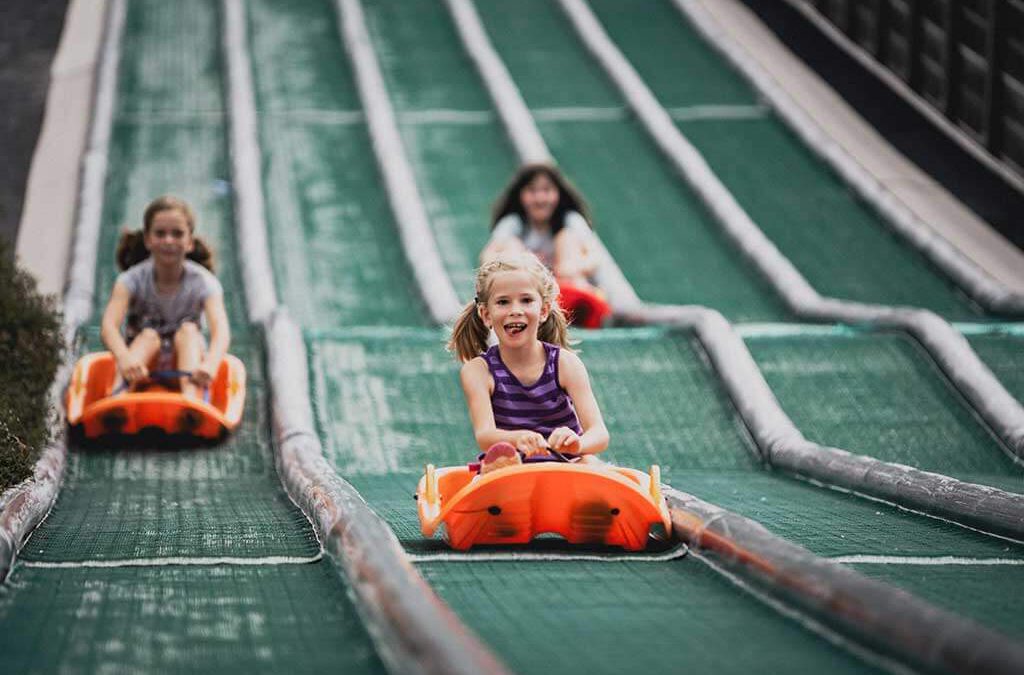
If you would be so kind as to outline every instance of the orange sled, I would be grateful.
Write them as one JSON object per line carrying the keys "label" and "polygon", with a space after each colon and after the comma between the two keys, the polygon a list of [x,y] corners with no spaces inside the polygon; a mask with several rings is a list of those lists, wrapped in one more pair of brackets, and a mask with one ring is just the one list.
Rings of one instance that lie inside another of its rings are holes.
{"label": "orange sled", "polygon": [[76,365],[66,395],[67,420],[74,436],[87,439],[94,439],[107,436],[132,436],[144,431],[156,430],[171,435],[182,435],[210,441],[222,439],[237,427],[242,415],[246,386],[246,371],[241,361],[232,355],[225,355],[209,389],[208,402],[184,397],[178,389],[177,379],[152,381],[140,387],[120,393],[112,392],[116,376],[116,365],[110,352],[97,352],[82,357]]}
{"label": "orange sled", "polygon": [[635,551],[646,548],[652,526],[661,525],[666,537],[671,534],[671,521],[666,503],[661,493],[659,466],[652,466],[650,473],[607,465],[544,462],[505,467],[480,476],[471,468],[463,466],[439,468],[428,465],[416,491],[421,531],[430,538],[443,522],[446,540],[454,549],[465,550],[477,544],[525,544],[543,532],[557,534],[573,544],[605,544]]}

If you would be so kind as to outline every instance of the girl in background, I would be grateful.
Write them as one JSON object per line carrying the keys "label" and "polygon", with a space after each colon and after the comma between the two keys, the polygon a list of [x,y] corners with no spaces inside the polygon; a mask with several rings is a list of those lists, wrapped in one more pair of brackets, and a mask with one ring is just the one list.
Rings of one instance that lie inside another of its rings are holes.
{"label": "girl in background", "polygon": [[586,203],[556,167],[548,164],[538,163],[523,166],[516,174],[496,202],[493,213],[491,238],[481,254],[481,264],[501,255],[531,251],[556,274],[561,291],[559,302],[568,313],[574,324],[588,328],[597,328],[603,325],[611,315],[611,309],[600,291],[591,281],[599,262]]}
{"label": "girl in background", "polygon": [[[152,201],[145,210],[142,230],[123,232],[115,255],[122,273],[118,276],[102,318],[101,339],[115,359],[120,377],[130,385],[145,381],[152,371],[178,370],[190,372],[190,376],[181,378],[181,391],[186,396],[197,398],[200,390],[209,386],[229,345],[230,335],[221,285],[213,273],[213,253],[203,240],[195,236],[195,216],[190,206],[182,200],[171,196],[162,196]],[[204,315],[210,332],[210,344],[208,349],[199,326]],[[121,333],[122,322],[125,326],[125,335]]]}

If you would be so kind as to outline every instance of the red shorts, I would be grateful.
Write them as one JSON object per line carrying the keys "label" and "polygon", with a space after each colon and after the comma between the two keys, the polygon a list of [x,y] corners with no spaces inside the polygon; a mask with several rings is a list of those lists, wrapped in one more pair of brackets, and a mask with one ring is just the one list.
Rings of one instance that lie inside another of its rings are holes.
{"label": "red shorts", "polygon": [[601,328],[611,315],[611,308],[601,291],[594,288],[583,288],[568,282],[559,281],[560,293],[558,300],[559,304],[568,315],[571,323],[584,328]]}

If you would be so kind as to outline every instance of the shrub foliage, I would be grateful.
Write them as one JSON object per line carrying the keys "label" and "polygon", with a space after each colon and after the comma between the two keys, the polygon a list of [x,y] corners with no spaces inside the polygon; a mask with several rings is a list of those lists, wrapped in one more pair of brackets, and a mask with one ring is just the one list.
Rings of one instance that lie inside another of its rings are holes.
{"label": "shrub foliage", "polygon": [[48,393],[61,360],[63,348],[61,322],[54,297],[39,294],[35,279],[17,264],[5,246],[0,241],[0,490],[20,481],[30,475],[34,461],[50,438],[51,424],[54,415]]}

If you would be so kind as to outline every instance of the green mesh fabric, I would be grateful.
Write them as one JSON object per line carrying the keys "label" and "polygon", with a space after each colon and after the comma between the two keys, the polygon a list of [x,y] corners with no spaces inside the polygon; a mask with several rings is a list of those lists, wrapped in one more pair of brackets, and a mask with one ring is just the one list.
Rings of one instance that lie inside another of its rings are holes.
{"label": "green mesh fabric", "polygon": [[[774,117],[759,119],[708,119],[677,123],[681,131],[696,146],[722,182],[764,232],[821,294],[850,300],[925,307],[956,320],[979,315],[977,309],[918,254],[887,229],[877,215],[855,197],[845,185]],[[597,0],[591,4],[606,30],[664,106],[671,107],[753,103],[756,95],[666,0],[660,0],[640,13],[614,0]]]}
{"label": "green mesh fabric", "polygon": [[996,334],[972,336],[968,338],[971,346],[978,355],[993,372],[1012,395],[1020,401],[1024,401],[1024,335]]}
{"label": "green mesh fabric", "polygon": [[678,123],[682,131],[700,151],[725,186],[771,240],[821,294],[846,300],[923,307],[955,320],[979,317],[979,310],[926,260],[880,222],[879,218],[774,118],[749,120],[707,120]]}
{"label": "green mesh fabric", "polygon": [[[159,672],[165,673],[338,672],[384,672],[338,577],[339,571],[328,561],[307,565],[83,569],[36,569],[18,565],[0,594],[0,648],[6,673],[92,672],[118,673]],[[358,641],[346,636],[363,636]]]}
{"label": "green mesh fabric", "polygon": [[[411,2],[377,0],[365,3],[367,21],[393,105],[396,110],[407,156],[412,163],[443,262],[457,293],[468,300],[472,293],[477,256],[489,237],[490,207],[515,170],[515,159],[501,123],[472,63],[460,48],[459,39],[443,3]],[[470,115],[444,115],[447,110]]]}
{"label": "green mesh fabric", "polygon": [[427,317],[395,233],[394,219],[379,175],[355,85],[338,32],[337,19],[330,3],[306,1],[293,4],[261,1],[251,3],[251,59],[262,66],[253,72],[259,114],[260,144],[264,162],[264,185],[269,242],[274,252],[273,267],[282,302],[306,325],[328,328],[347,325],[397,324],[422,325]]}
{"label": "green mesh fabric", "polygon": [[[150,199],[165,192],[181,196],[196,208],[198,233],[215,247],[233,335],[231,351],[242,359],[248,370],[246,410],[241,427],[228,442],[217,447],[194,449],[72,449],[62,490],[51,513],[26,544],[9,583],[0,590],[0,653],[11,672],[244,672],[344,668],[352,672],[382,672],[382,667],[348,597],[340,573],[331,563],[274,565],[273,559],[310,559],[320,551],[312,527],[284,492],[274,468],[267,418],[267,394],[259,335],[247,325],[231,206],[217,4],[194,0],[182,3],[137,0],[128,4],[99,250],[96,316],[84,332],[86,349],[98,349],[96,325],[115,278],[113,251],[120,226],[141,227],[141,213]],[[172,557],[191,559],[218,557],[249,559],[245,566],[178,567],[174,566],[83,568],[74,565]],[[73,566],[55,569],[31,567],[43,564]]]}
{"label": "green mesh fabric", "polygon": [[303,514],[294,507],[272,476],[207,480],[188,477],[176,481],[165,479],[113,481],[108,484],[76,481],[66,486],[46,525],[20,553],[27,560],[65,561],[178,557],[204,557],[313,556],[319,551],[319,545]]}
{"label": "green mesh fabric", "polygon": [[588,0],[588,4],[603,26],[661,102],[668,107],[707,105],[753,106],[759,103],[758,96],[741,76],[703,42],[699,35],[683,20],[671,1],[656,0],[645,4],[643,12],[616,0]]}
{"label": "green mesh fabric", "polygon": [[[555,158],[592,204],[597,230],[641,298],[650,302],[698,304],[714,307],[733,320],[774,320],[787,316],[778,298],[746,264],[709,215],[636,122],[620,115],[594,121],[587,118],[540,122],[540,129]],[[586,106],[621,109],[624,104],[591,60],[554,3],[528,0],[521,3],[477,2],[492,41],[531,109],[538,113],[549,107],[571,107],[586,116]]]}
{"label": "green mesh fabric", "polygon": [[[585,333],[580,348],[613,440],[605,458],[623,466],[642,467],[659,463],[666,483],[762,523],[772,531],[821,555],[956,555],[1024,558],[1023,547],[841,492],[825,489],[761,469],[738,418],[688,335],[641,329]],[[437,546],[421,539],[412,494],[427,462],[443,467],[472,460],[476,452],[458,380],[458,367],[441,348],[441,331],[403,331],[320,334],[310,340],[310,373],[325,450],[330,460],[389,524],[409,551],[419,553],[437,551]],[[446,566],[429,566],[432,583],[473,626],[483,603],[504,604],[534,618],[532,602],[507,591],[447,593]],[[530,590],[555,573],[550,563],[505,563],[503,575],[513,576]],[[589,596],[574,588],[561,591],[572,598],[573,606],[600,616],[607,606],[604,596]],[[686,564],[678,562],[646,564],[637,575],[675,574],[660,568]],[[574,640],[591,638],[586,627],[560,628],[560,637]],[[511,664],[526,656],[514,653],[487,632],[487,638]],[[648,618],[616,606],[617,615],[632,625]],[[831,398],[837,408],[858,401],[840,390]],[[972,602],[1002,603],[1002,591]],[[679,587],[670,587],[685,607],[691,600]],[[726,620],[717,614],[704,620]],[[658,602],[645,595],[643,602]]]}
{"label": "green mesh fabric", "polygon": [[988,477],[1015,476],[1018,493],[1024,490],[1024,470],[1015,465],[988,429],[980,424],[918,344],[901,335],[863,334],[831,337],[801,336],[746,339],[750,350],[784,409],[809,439],[889,461],[893,461],[982,483],[991,482]]}
{"label": "green mesh fabric", "polygon": [[692,557],[668,564],[565,562],[525,565],[509,563],[424,563],[418,567],[444,600],[459,610],[462,618],[486,639],[516,672],[531,673],[711,672],[720,673],[778,672],[799,673],[834,672],[863,672],[873,670],[847,653],[779,616]]}
{"label": "green mesh fabric", "polygon": [[854,564],[854,568],[859,572],[875,579],[899,586],[938,606],[981,623],[996,626],[1002,632],[1018,640],[1024,640],[1024,614],[1020,607],[1020,590],[1024,585],[1024,566],[984,565],[940,565]]}

